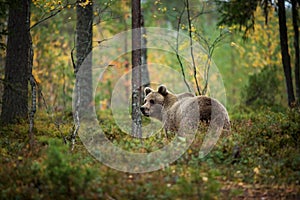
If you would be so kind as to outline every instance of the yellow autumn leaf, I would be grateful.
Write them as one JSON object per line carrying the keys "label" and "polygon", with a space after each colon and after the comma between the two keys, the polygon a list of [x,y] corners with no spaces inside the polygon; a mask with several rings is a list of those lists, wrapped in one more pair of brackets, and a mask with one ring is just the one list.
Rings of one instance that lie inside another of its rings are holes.
{"label": "yellow autumn leaf", "polygon": [[255,174],[259,174],[260,172],[259,167],[255,167],[253,170],[253,171]]}
{"label": "yellow autumn leaf", "polygon": [[191,32],[196,32],[196,29],[193,25],[191,28]]}

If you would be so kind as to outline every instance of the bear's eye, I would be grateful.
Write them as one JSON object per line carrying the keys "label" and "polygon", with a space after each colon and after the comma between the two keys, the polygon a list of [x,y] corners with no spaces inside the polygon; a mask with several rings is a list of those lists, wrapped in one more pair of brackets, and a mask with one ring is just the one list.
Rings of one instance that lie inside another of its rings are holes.
{"label": "bear's eye", "polygon": [[151,99],[150,102],[150,104],[154,104],[154,100]]}

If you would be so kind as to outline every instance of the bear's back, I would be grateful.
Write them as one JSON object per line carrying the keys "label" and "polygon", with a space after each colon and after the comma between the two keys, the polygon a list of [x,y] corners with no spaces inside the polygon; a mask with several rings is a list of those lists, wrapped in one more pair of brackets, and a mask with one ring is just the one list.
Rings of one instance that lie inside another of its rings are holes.
{"label": "bear's back", "polygon": [[205,96],[192,96],[188,95],[183,98],[177,100],[169,110],[166,111],[166,115],[165,122],[167,126],[167,129],[171,129],[178,130],[180,126],[184,125],[197,126],[194,122],[201,121],[209,122],[212,118],[217,120],[215,122],[219,124],[219,125],[224,124],[225,127],[229,123],[229,117],[225,107],[221,103],[215,99]]}

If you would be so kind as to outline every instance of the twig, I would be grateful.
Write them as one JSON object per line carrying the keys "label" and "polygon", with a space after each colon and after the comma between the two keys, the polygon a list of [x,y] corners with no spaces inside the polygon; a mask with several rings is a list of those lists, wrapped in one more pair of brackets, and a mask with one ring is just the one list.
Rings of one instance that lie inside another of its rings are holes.
{"label": "twig", "polygon": [[[75,43],[75,35],[74,37],[74,46],[71,51],[71,58],[72,64],[74,71],[75,76],[77,73],[77,69],[76,64],[74,58]],[[76,36],[76,33],[75,34]]]}
{"label": "twig", "polygon": [[186,0],[186,4],[185,4],[187,11],[188,23],[189,31],[188,29],[189,34],[190,46],[190,50],[192,61],[193,68],[194,74],[194,78],[196,85],[198,94],[201,95],[201,91],[197,78],[197,68],[196,68],[194,56],[193,51],[193,44],[192,33],[191,18],[190,13],[189,0]]}
{"label": "twig", "polygon": [[50,15],[42,19],[34,24],[29,28],[30,30],[34,28],[38,25],[57,15],[58,14],[68,6],[71,5],[75,5],[75,3],[72,3],[70,4],[67,2],[68,3],[61,8],[62,9],[56,10],[57,11],[50,14]]}
{"label": "twig", "polygon": [[183,77],[184,82],[187,87],[189,92],[191,92],[191,89],[186,79],[186,77],[183,65],[180,57],[178,53],[179,51],[179,35],[180,27],[182,16],[184,12],[185,8],[183,8],[183,9],[180,13],[180,15],[178,19],[177,33],[176,40],[176,48],[175,50],[177,59],[180,65],[181,70]]}
{"label": "twig", "polygon": [[[47,104],[43,94],[41,90],[39,88],[39,94],[43,101],[43,105],[45,106],[47,114],[48,114],[48,117],[49,115],[51,120],[51,121],[55,126],[56,128],[59,132],[62,138],[63,138],[64,144],[67,144],[67,141],[65,137],[60,129],[60,124],[55,121],[54,121],[52,116],[50,116],[50,114],[48,105]],[[38,84],[37,85],[38,87]]]}
{"label": "twig", "polygon": [[32,46],[32,39],[30,33],[30,31],[28,31],[29,42],[28,59],[28,79],[30,83],[31,87],[32,96],[31,103],[31,108],[29,114],[29,135],[30,147],[33,148],[33,141],[34,133],[33,135],[34,121],[34,116],[36,112],[36,82],[32,73],[33,63],[33,54],[34,54]]}
{"label": "twig", "polygon": [[29,114],[29,128],[30,140],[34,139],[33,138],[34,119],[34,116],[36,112],[36,83],[35,79],[33,75],[30,75],[29,80],[31,87],[32,97],[31,104],[31,108]]}
{"label": "twig", "polygon": [[74,150],[76,137],[78,133],[80,126],[79,110],[80,104],[80,94],[81,96],[80,90],[80,86],[79,81],[76,77],[76,85],[75,83],[76,97],[75,95],[76,100],[74,117],[74,130],[71,135],[71,145],[72,145],[71,149],[72,151]]}
{"label": "twig", "polygon": [[71,58],[74,71],[75,77],[75,91],[76,89],[75,96],[76,99],[75,104],[74,122],[74,123],[70,137],[71,141],[71,151],[75,150],[74,149],[76,136],[78,133],[80,126],[79,111],[80,97],[80,93],[79,82],[76,76],[79,69],[79,68],[75,62],[74,56],[74,52],[76,48],[76,34],[75,32],[74,39],[74,45],[71,51]]}
{"label": "twig", "polygon": [[208,50],[208,57],[206,62],[205,65],[204,73],[205,77],[205,84],[203,89],[202,92],[203,95],[206,94],[208,86],[208,81],[209,73],[211,65],[212,57],[213,54],[215,49],[218,45],[226,36],[226,34],[224,34],[222,30],[221,31],[218,37],[210,44],[209,43],[206,39],[199,34],[198,33],[199,38],[201,38],[204,42]]}

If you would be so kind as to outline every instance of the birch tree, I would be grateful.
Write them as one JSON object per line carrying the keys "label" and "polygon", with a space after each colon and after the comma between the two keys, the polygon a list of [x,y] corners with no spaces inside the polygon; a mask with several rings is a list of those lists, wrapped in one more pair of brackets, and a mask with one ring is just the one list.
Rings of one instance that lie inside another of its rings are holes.
{"label": "birch tree", "polygon": [[140,0],[132,0],[132,55],[132,134],[135,136],[141,136],[141,115],[140,111],[141,91],[141,37],[141,7]]}
{"label": "birch tree", "polygon": [[76,64],[72,55],[74,71],[76,77],[76,81],[75,85],[76,89],[75,102],[75,114],[74,112],[75,127],[74,131],[71,137],[72,145],[72,149],[74,148],[75,140],[77,134],[80,126],[80,120],[84,118],[87,119],[88,115],[92,112],[93,107],[92,103],[93,99],[92,92],[92,44],[93,33],[92,31],[93,19],[93,2],[89,0],[81,0],[77,2],[76,9],[77,14],[76,35]]}

